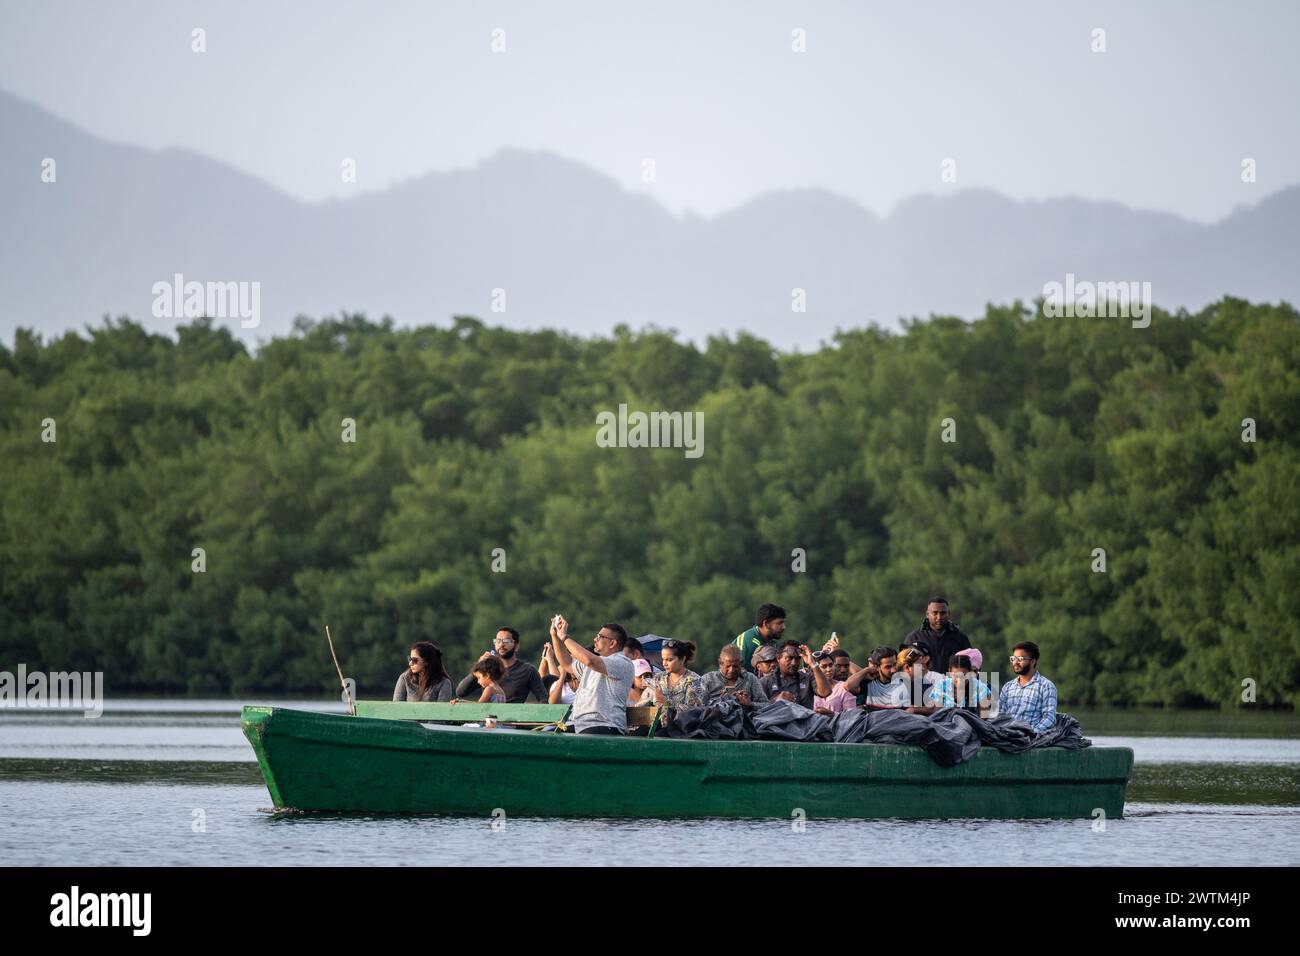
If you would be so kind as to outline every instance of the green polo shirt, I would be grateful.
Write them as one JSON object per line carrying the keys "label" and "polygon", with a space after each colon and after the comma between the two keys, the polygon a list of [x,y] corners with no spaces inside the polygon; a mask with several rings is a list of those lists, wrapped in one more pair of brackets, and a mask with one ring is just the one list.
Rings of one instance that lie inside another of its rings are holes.
{"label": "green polo shirt", "polygon": [[765,643],[759,633],[759,629],[756,625],[738,635],[732,643],[741,650],[744,667],[750,672],[754,672],[751,660],[753,653]]}

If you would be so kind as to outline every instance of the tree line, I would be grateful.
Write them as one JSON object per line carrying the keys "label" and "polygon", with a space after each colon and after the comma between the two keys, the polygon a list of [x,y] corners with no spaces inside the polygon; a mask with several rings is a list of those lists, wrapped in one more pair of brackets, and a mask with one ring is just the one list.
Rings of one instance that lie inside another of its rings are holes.
{"label": "tree line", "polygon": [[[225,328],[199,319],[161,336],[125,318],[47,340],[23,328],[0,353],[0,669],[103,670],[109,693],[316,694],[338,689],[322,631],[326,623],[362,697],[387,696],[412,640],[435,640],[459,677],[504,623],[522,631],[523,653],[536,657],[552,613],[564,612],[580,637],[605,622],[697,642],[702,670],[766,600],[788,608],[790,635],[819,645],[834,629],[858,659],[917,625],[930,594],[947,594],[955,619],[996,666],[1013,642],[1032,639],[1043,648],[1042,668],[1070,705],[1296,706],[1300,689],[1300,321],[1294,308],[1227,298],[1196,314],[1156,312],[1143,330],[1124,320],[1043,317],[1040,305],[992,306],[975,322],[943,317],[841,332],[815,351],[782,353],[749,334],[711,337],[698,347],[669,330],[616,328],[606,337],[504,330],[464,316],[445,326],[405,328],[355,315],[297,322],[291,335],[248,349]],[[700,414],[703,453],[596,442],[597,416],[627,409]]]}

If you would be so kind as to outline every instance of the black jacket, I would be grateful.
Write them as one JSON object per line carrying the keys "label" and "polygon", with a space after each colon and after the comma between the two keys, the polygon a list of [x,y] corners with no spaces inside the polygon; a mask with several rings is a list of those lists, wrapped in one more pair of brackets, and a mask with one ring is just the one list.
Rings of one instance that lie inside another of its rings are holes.
{"label": "black jacket", "polygon": [[937,636],[931,629],[927,620],[919,627],[910,632],[905,639],[905,643],[920,643],[928,649],[930,657],[929,670],[945,674],[948,672],[950,659],[954,654],[972,647],[969,637],[949,620]]}

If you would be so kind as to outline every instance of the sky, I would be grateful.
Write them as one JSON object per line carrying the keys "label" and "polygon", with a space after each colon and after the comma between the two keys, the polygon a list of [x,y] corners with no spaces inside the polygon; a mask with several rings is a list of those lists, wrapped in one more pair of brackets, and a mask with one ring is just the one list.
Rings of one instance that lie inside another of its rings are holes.
{"label": "sky", "polygon": [[[1300,179],[1300,2],[1070,2],[586,2],[89,2],[0,0],[0,86],[107,140],[154,148],[185,147],[222,160],[307,201],[349,196],[429,172],[471,166],[503,147],[547,149],[595,168],[679,214],[716,215],[771,189],[821,186],[883,215],[908,195],[983,186],[1021,200],[1068,196],[1113,200],[1209,223]],[[1241,163],[1255,162],[1256,183],[1242,183]],[[205,30],[205,52],[193,52],[193,30]],[[356,182],[343,181],[347,159],[355,161]]]}

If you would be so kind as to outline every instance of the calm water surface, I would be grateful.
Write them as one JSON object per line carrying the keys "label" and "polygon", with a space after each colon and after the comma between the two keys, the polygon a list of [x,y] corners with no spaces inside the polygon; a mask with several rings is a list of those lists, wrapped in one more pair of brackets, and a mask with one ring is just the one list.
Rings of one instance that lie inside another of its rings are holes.
{"label": "calm water surface", "polygon": [[[271,813],[269,796],[238,723],[240,701],[110,701],[102,718],[90,720],[63,711],[0,712],[0,860],[16,865],[240,865],[275,864],[363,865],[451,861],[506,865],[627,864],[629,837],[654,839],[655,853],[680,865],[754,861],[778,864],[818,863],[866,839],[884,858],[915,859],[916,845],[947,846],[965,866],[973,862],[1100,865],[1222,865],[1293,864],[1300,850],[1300,727],[1294,715],[1076,713],[1095,746],[1132,746],[1136,760],[1125,817],[1096,832],[1091,821],[895,820],[859,821],[809,820],[801,833],[787,821],[642,821],[509,819],[494,829],[490,821],[431,817],[332,816]],[[296,701],[282,705],[337,712],[341,705]],[[412,850],[428,846],[427,860]]]}

